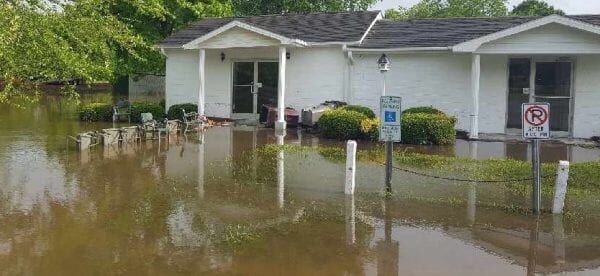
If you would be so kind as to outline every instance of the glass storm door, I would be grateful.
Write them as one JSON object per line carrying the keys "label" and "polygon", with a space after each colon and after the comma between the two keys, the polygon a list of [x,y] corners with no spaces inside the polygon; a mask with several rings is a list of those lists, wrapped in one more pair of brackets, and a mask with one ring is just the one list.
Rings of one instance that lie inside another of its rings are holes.
{"label": "glass storm door", "polygon": [[248,62],[233,62],[233,99],[232,106],[234,117],[257,118],[258,110],[263,104],[277,104],[278,68],[278,62],[265,62],[252,61]]}
{"label": "glass storm door", "polygon": [[533,98],[534,102],[546,102],[550,103],[550,125],[551,131],[568,133],[570,128],[571,108],[571,96],[572,62],[554,62],[536,62],[535,81],[535,88]]}
{"label": "glass storm door", "polygon": [[534,60],[527,58],[515,58],[509,60],[509,81],[508,98],[507,121],[507,128],[512,129],[522,129],[521,108],[522,103],[531,102],[549,102],[551,111],[550,120],[551,129],[555,135],[563,136],[568,134],[570,130],[571,112],[572,68],[572,62],[568,61],[556,61]]}

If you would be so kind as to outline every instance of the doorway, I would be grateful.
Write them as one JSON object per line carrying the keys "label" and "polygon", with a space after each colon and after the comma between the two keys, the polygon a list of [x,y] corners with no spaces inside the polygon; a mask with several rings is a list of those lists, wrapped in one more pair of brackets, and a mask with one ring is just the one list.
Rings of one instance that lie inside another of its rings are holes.
{"label": "doorway", "polygon": [[234,119],[258,119],[259,108],[263,105],[277,105],[278,73],[278,62],[266,61],[240,61],[238,62],[233,62],[232,113]]}
{"label": "doorway", "polygon": [[566,137],[571,133],[572,103],[573,63],[571,60],[553,59],[513,58],[509,60],[509,75],[507,117],[507,129],[522,129],[521,110],[521,104],[529,102],[545,102],[550,103],[550,125],[553,137]]}

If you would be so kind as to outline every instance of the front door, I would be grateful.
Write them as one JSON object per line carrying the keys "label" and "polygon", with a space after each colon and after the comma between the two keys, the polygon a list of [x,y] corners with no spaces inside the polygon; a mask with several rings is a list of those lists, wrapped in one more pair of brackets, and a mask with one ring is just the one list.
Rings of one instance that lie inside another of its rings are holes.
{"label": "front door", "polygon": [[531,102],[549,102],[551,111],[550,123],[553,136],[568,136],[570,129],[571,116],[572,82],[572,75],[573,67],[572,62],[568,61],[544,60],[534,60],[527,58],[517,58],[509,60],[509,78],[507,124],[508,129],[522,129],[521,108],[522,103]]}
{"label": "front door", "polygon": [[277,104],[278,68],[278,62],[249,61],[233,62],[233,89],[232,112],[234,118],[257,119],[259,108],[264,104]]}

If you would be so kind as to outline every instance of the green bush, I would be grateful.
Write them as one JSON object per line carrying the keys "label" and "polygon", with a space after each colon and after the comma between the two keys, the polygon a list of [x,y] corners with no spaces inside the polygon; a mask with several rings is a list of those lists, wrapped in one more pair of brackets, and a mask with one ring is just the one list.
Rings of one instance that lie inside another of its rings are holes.
{"label": "green bush", "polygon": [[340,108],[349,111],[353,111],[358,112],[366,116],[370,119],[376,118],[376,113],[375,115],[374,111],[369,108],[364,106],[352,105],[347,105]]}
{"label": "green bush", "polygon": [[445,145],[454,144],[456,139],[456,132],[455,127],[456,119],[445,115],[422,113],[410,113],[402,115],[402,142],[406,144],[428,144]]}
{"label": "green bush", "polygon": [[435,108],[431,107],[424,106],[422,107],[415,107],[407,109],[402,112],[403,116],[405,114],[418,113],[433,114],[442,115],[446,115],[445,113]]}
{"label": "green bush", "polygon": [[177,104],[170,107],[167,113],[168,114],[168,118],[173,120],[177,119],[179,120],[183,120],[183,114],[181,109],[183,109],[187,112],[195,112],[199,109],[198,108],[197,104],[190,103],[187,103],[183,104]]}
{"label": "green bush", "polygon": [[164,108],[159,105],[161,104],[154,103],[142,102],[138,102],[131,105],[131,121],[137,123],[141,123],[141,113],[152,113],[154,119],[159,120],[163,119],[167,116],[165,115]]}
{"label": "green bush", "polygon": [[319,119],[318,123],[321,133],[324,137],[344,140],[349,139],[358,139],[362,137],[361,126],[362,121],[369,118],[367,116],[359,112],[342,109],[333,109],[325,112]]}
{"label": "green bush", "polygon": [[91,103],[83,105],[79,108],[79,117],[81,121],[95,122],[100,121],[112,121],[113,110],[112,109],[112,105],[105,103]]}

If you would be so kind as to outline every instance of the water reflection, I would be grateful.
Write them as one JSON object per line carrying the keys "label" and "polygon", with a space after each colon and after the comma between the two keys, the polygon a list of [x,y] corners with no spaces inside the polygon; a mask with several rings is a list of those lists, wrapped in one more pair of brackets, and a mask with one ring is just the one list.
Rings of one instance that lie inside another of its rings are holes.
{"label": "water reflection", "polygon": [[[80,130],[100,127],[67,120],[57,125],[38,113],[35,118],[15,119],[7,114],[0,115],[0,122],[8,124],[8,131],[0,134],[0,257],[1,275],[41,274],[48,275],[83,274],[238,274],[277,275],[285,274],[320,275],[364,274],[371,275],[525,275],[535,273],[576,273],[583,269],[592,274],[600,272],[600,219],[593,216],[583,219],[577,214],[592,213],[600,207],[595,199],[583,199],[576,204],[568,203],[573,216],[543,216],[536,220],[531,217],[492,206],[508,203],[527,207],[527,196],[510,194],[497,186],[470,183],[462,185],[425,179],[400,173],[395,174],[394,185],[397,197],[382,201],[378,194],[382,187],[383,168],[372,164],[358,163],[357,195],[348,197],[343,194],[344,164],[329,160],[317,152],[299,153],[259,153],[253,150],[266,143],[316,145],[327,142],[308,134],[289,129],[285,134],[252,127],[219,127],[185,137],[172,137],[168,143],[145,142],[113,147],[95,148],[89,151],[68,151],[64,137]],[[465,144],[468,156],[482,158],[487,147],[475,142]],[[460,154],[462,144],[452,150],[444,149],[447,154]],[[423,199],[458,198],[455,202],[428,200]],[[26,127],[19,124],[19,120],[31,123]],[[31,124],[40,131],[31,132]]]}

